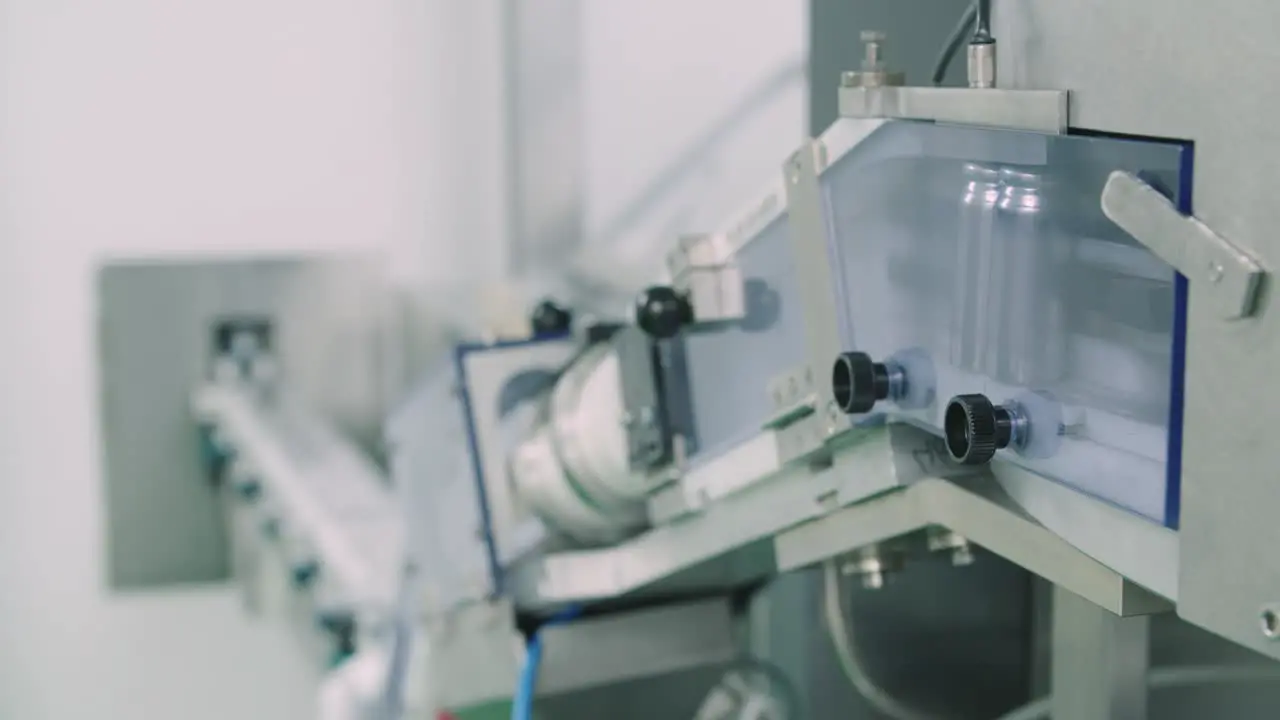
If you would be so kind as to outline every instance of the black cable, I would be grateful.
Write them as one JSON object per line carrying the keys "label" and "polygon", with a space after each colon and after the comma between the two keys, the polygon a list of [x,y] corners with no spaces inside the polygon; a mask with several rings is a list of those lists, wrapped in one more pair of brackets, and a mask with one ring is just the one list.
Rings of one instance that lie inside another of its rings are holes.
{"label": "black cable", "polygon": [[991,40],[991,0],[975,0],[976,12],[976,26],[974,34],[974,42],[985,42]]}
{"label": "black cable", "polygon": [[949,67],[955,56],[966,40],[966,36],[975,29],[975,24],[979,29],[978,19],[980,12],[980,5],[986,5],[988,10],[987,18],[989,24],[989,0],[978,0],[969,5],[956,27],[948,37],[935,63],[932,79],[933,85],[941,85]]}

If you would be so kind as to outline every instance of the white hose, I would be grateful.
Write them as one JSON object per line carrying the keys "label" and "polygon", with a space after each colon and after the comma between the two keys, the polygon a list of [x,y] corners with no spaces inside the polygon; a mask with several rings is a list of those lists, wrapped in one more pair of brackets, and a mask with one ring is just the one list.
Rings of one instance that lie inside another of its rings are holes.
{"label": "white hose", "polygon": [[846,621],[840,589],[839,574],[835,561],[829,559],[824,565],[824,611],[828,633],[831,639],[843,673],[857,692],[878,712],[895,720],[938,720],[937,717],[908,706],[879,687],[866,673],[857,655],[853,625]]}
{"label": "white hose", "polygon": [[[1148,676],[1148,687],[1153,689],[1222,683],[1280,682],[1280,671],[1268,666],[1184,666],[1152,669]],[[1038,720],[1049,717],[1052,701],[1051,696],[1030,702],[1002,716],[997,720]]]}

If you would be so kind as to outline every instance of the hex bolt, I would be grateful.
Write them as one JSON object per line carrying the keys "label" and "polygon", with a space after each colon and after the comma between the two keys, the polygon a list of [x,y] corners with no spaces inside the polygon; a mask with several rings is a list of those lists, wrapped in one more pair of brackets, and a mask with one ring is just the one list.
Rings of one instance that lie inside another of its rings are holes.
{"label": "hex bolt", "polygon": [[949,554],[951,563],[954,567],[963,567],[973,564],[975,558],[972,546],[968,539],[958,533],[940,526],[929,527],[927,534],[927,549],[932,552],[944,552]]}
{"label": "hex bolt", "polygon": [[855,553],[853,558],[842,566],[842,573],[846,575],[858,575],[864,589],[877,590],[884,588],[894,573],[901,571],[904,566],[903,553],[874,544],[860,549]]}

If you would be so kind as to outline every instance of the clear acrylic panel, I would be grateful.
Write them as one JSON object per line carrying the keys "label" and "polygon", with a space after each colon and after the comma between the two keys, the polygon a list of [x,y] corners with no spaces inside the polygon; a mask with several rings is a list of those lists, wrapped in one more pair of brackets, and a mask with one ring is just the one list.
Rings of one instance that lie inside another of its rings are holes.
{"label": "clear acrylic panel", "polygon": [[1185,147],[1175,143],[1089,136],[1055,136],[910,122],[889,122],[840,157],[823,174],[831,257],[844,346],[903,373],[910,394],[878,403],[872,412],[911,422],[945,436],[945,410],[952,396],[982,394],[995,406],[1013,409],[1012,439],[998,456],[1160,522],[1171,522],[1169,466],[1171,397],[1180,397],[1180,379],[1172,376],[1183,348],[1175,347],[1175,328],[1182,323],[1175,272],[1101,214],[1100,193],[1113,170],[1133,171],[1177,200],[1189,184],[1183,172]]}
{"label": "clear acrylic panel", "polygon": [[803,312],[798,300],[792,248],[785,215],[774,220],[735,253],[735,261],[742,274],[746,296],[746,312],[743,320],[693,328],[683,335],[684,390],[687,394],[695,445],[689,456],[694,461],[710,459],[757,434],[773,412],[767,389],[771,380],[806,363]]}

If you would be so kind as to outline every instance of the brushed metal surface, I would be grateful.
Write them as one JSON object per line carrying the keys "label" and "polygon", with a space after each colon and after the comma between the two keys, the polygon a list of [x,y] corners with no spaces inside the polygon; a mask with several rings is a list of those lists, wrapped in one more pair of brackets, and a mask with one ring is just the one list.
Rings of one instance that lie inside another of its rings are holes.
{"label": "brushed metal surface", "polygon": [[118,590],[225,578],[230,569],[229,551],[217,494],[202,463],[197,430],[190,414],[189,396],[207,372],[212,324],[228,314],[271,317],[282,375],[296,396],[369,449],[374,448],[382,415],[401,384],[400,374],[407,372],[392,330],[395,301],[384,279],[381,262],[371,257],[330,257],[238,260],[110,261],[101,266],[97,276],[102,422],[106,484],[108,585]]}
{"label": "brushed metal surface", "polygon": [[[1273,80],[1280,55],[1274,29],[1280,26],[1280,4],[1263,0],[1239,0],[1229,3],[1179,3],[1175,11],[1159,0],[1077,0],[997,0],[994,31],[1002,43],[999,76],[1006,87],[1068,89],[1072,94],[1069,123],[1076,128],[1187,139],[1195,141],[1194,212],[1201,221],[1251,254],[1264,268],[1280,256],[1280,203],[1273,202],[1280,171],[1273,158],[1280,147],[1280,93]],[[1280,486],[1274,479],[1280,448],[1272,437],[1280,415],[1280,383],[1275,383],[1275,358],[1280,355],[1280,315],[1271,310],[1270,288],[1262,288],[1255,314],[1246,320],[1224,321],[1206,295],[1196,293],[1192,282],[1189,311],[1182,480],[1181,557],[1178,612],[1187,620],[1271,656],[1280,658],[1280,646],[1259,632],[1259,607],[1280,598],[1280,566],[1273,562],[1280,532],[1274,513],[1280,502]]]}

